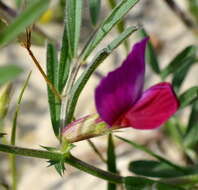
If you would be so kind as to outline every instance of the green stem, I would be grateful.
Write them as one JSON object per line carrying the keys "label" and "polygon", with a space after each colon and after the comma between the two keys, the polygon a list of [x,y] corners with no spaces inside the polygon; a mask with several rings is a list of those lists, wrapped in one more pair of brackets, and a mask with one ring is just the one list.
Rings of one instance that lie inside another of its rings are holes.
{"label": "green stem", "polygon": [[10,164],[12,172],[11,171],[12,179],[12,190],[17,190],[17,175],[16,160],[16,156],[14,155],[10,155]]}
{"label": "green stem", "polygon": [[[113,173],[102,170],[80,160],[71,155],[65,158],[65,163],[69,164],[74,167],[85,172],[97,177],[108,181],[112,183],[116,183],[117,184],[122,183],[122,177]],[[58,152],[52,152],[41,150],[24,148],[20,147],[2,144],[0,144],[0,152],[10,153],[12,154],[30,157],[40,158],[44,159],[55,160],[62,160],[63,156],[63,154]]]}
{"label": "green stem", "polygon": [[[25,90],[28,85],[30,77],[32,72],[31,71],[28,75],[27,79],[26,79],[24,84],[19,95],[17,102],[16,109],[14,115],[12,127],[10,143],[11,145],[15,145],[16,139],[16,135],[17,123],[18,115],[20,110],[20,106]],[[17,171],[16,160],[16,156],[14,155],[10,155],[10,162],[12,177],[12,190],[17,190]]]}
{"label": "green stem", "polygon": [[114,174],[110,172],[106,172],[106,171],[100,169],[86,163],[72,156],[69,158],[71,159],[66,161],[66,162],[74,167],[79,169],[85,172],[97,177],[108,181],[115,184],[119,184],[122,183],[122,177],[118,175]]}
{"label": "green stem", "polygon": [[[107,168],[109,172],[117,173],[116,160],[115,148],[114,143],[113,135],[110,133],[108,136],[108,142],[107,157]],[[109,190],[116,190],[117,188],[116,184],[110,183],[108,181],[107,188]]]}

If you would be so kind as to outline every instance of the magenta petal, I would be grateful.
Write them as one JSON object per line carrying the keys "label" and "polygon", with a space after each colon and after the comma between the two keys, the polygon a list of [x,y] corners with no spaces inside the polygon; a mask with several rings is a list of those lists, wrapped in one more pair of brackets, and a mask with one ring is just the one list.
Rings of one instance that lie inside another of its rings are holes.
{"label": "magenta petal", "polygon": [[145,65],[145,49],[148,38],[145,39],[134,45],[133,49],[128,56],[121,66],[114,71],[109,73],[106,77],[103,78],[98,86],[95,91],[95,97],[96,107],[99,114],[102,119],[107,123],[111,125],[125,112],[138,100],[142,93],[143,85],[144,81]]}
{"label": "magenta petal", "polygon": [[142,96],[132,108],[125,114],[116,123],[121,125],[122,126],[130,126],[137,129],[154,129],[160,126],[161,125],[173,115],[177,110],[179,106],[179,103],[174,92],[173,91],[172,87],[169,83],[163,82],[153,86],[144,92]]}

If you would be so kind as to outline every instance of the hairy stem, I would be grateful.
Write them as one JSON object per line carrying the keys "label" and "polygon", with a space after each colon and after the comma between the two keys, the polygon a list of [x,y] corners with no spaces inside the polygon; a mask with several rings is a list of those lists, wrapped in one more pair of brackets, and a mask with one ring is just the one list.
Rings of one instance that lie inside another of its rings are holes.
{"label": "hairy stem", "polygon": [[[110,172],[105,171],[95,167],[76,158],[73,156],[71,155],[65,158],[65,163],[69,164],[74,167],[85,172],[102,179],[109,181],[109,182],[119,184],[117,183],[122,183],[122,177],[118,175],[114,174]],[[59,161],[60,160],[63,158],[63,154],[59,152],[52,152],[41,150],[24,148],[15,146],[0,144],[0,152],[10,153],[12,154],[24,156],[31,157],[46,159]]]}

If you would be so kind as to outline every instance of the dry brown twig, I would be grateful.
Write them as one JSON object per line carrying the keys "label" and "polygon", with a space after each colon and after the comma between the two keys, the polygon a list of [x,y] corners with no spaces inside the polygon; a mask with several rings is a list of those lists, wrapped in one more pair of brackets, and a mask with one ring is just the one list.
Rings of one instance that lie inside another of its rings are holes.
{"label": "dry brown twig", "polygon": [[34,55],[31,49],[31,28],[27,28],[29,29],[26,29],[26,40],[22,42],[22,46],[25,47],[25,48],[28,52],[33,61],[41,74],[49,87],[52,91],[55,96],[59,99],[60,102],[62,98],[61,96],[57,90],[53,85],[49,79],[48,78],[41,66],[39,62]]}

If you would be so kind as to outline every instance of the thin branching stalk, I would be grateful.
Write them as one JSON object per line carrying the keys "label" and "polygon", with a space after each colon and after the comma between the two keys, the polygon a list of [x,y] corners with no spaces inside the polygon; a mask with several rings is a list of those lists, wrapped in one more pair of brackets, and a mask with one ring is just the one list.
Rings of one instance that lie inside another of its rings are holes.
{"label": "thin branching stalk", "polygon": [[49,87],[57,98],[58,98],[58,99],[60,102],[62,98],[61,96],[48,78],[44,71],[43,70],[39,62],[34,55],[30,48],[31,46],[31,31],[28,31],[27,29],[27,41],[24,43],[23,44],[24,48],[25,47],[33,61],[41,74]]}
{"label": "thin branching stalk", "polygon": [[101,153],[95,145],[89,138],[87,141],[90,146],[93,150],[98,156],[101,160],[103,162],[106,164],[106,160],[105,159]]}

